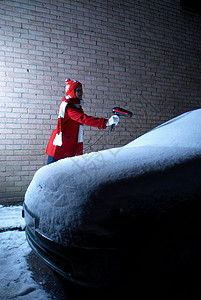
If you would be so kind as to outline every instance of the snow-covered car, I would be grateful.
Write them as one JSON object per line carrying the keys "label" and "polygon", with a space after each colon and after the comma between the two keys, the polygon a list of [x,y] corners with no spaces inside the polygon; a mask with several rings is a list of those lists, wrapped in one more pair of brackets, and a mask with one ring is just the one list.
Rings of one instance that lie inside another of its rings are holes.
{"label": "snow-covered car", "polygon": [[37,171],[26,192],[24,204],[24,213],[26,225],[26,235],[29,243],[35,252],[54,270],[70,280],[82,285],[91,286],[101,286],[113,284],[126,278],[144,278],[149,277],[177,276],[187,269],[192,268],[196,265],[195,258],[200,250],[200,235],[201,155],[201,108],[185,113],[159,126],[131,142],[125,146],[82,155],[77,157],[67,158],[43,167]]}

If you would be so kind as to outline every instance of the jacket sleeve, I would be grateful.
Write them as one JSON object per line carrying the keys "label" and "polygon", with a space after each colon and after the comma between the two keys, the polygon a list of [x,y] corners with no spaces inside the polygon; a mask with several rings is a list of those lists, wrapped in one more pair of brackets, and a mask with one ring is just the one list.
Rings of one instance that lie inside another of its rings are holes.
{"label": "jacket sleeve", "polygon": [[96,118],[92,116],[88,116],[88,115],[84,113],[82,109],[78,109],[73,105],[68,105],[66,109],[66,112],[69,118],[83,125],[86,125],[99,128],[100,129],[106,129],[106,124],[108,120],[104,118]]}

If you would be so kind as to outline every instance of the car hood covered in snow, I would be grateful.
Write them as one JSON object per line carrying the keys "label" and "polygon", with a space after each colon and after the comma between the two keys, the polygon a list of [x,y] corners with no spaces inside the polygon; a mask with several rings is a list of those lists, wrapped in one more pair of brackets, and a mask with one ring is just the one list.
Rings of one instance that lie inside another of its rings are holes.
{"label": "car hood covered in snow", "polygon": [[153,219],[157,219],[166,214],[170,211],[189,201],[195,201],[200,197],[201,187],[200,183],[201,167],[201,109],[185,113],[159,126],[125,146],[64,159],[44,167],[37,171],[27,190],[25,197],[25,204],[30,211],[39,217],[39,230],[56,242],[66,246],[89,246],[93,247],[104,246],[116,246],[122,243],[121,237],[125,240],[125,230],[129,228],[128,232],[135,232],[136,220]]}

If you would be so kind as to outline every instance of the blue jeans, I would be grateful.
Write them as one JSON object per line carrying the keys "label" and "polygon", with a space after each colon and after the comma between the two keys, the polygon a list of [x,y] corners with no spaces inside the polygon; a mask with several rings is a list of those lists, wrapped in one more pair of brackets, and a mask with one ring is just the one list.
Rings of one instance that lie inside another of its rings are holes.
{"label": "blue jeans", "polygon": [[47,165],[55,162],[58,161],[58,160],[48,155],[47,164]]}

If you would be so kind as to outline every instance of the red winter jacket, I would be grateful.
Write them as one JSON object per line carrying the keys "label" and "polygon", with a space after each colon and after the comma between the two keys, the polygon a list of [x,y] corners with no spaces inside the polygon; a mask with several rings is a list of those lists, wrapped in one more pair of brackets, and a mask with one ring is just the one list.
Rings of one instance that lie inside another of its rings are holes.
{"label": "red winter jacket", "polygon": [[59,121],[57,124],[57,128],[53,131],[47,146],[45,153],[50,156],[58,160],[63,158],[70,157],[83,154],[83,143],[78,143],[78,134],[80,125],[86,125],[96,127],[100,129],[106,129],[107,119],[103,118],[97,118],[90,116],[86,115],[81,107],[77,108],[73,103],[68,103],[66,107],[65,112],[64,118],[62,124],[62,146],[56,146],[52,144],[58,131]]}

